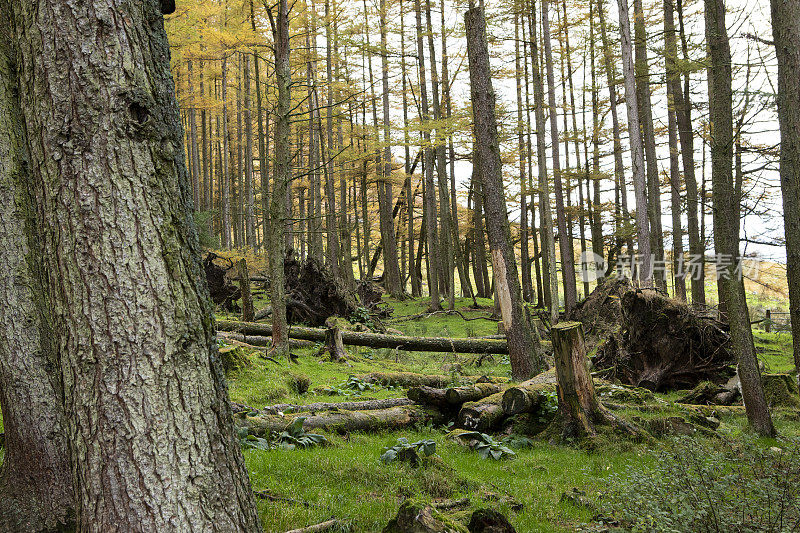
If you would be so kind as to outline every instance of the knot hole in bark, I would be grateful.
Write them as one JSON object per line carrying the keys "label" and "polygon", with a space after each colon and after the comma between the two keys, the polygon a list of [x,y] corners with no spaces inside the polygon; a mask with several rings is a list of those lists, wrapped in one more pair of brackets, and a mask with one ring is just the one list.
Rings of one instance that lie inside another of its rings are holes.
{"label": "knot hole in bark", "polygon": [[131,117],[138,125],[142,125],[146,123],[149,118],[150,114],[146,107],[137,102],[132,102],[129,106],[129,112]]}

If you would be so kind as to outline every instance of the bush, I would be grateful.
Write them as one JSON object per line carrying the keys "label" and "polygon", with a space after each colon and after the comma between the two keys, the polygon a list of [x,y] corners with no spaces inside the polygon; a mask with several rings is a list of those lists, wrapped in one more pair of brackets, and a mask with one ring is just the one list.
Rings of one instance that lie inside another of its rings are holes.
{"label": "bush", "polygon": [[655,453],[655,463],[650,468],[632,467],[623,475],[612,477],[610,494],[612,515],[627,527],[636,532],[764,532],[796,531],[800,522],[800,441],[790,441],[782,448],[765,448],[752,438],[737,442],[709,442],[683,437]]}

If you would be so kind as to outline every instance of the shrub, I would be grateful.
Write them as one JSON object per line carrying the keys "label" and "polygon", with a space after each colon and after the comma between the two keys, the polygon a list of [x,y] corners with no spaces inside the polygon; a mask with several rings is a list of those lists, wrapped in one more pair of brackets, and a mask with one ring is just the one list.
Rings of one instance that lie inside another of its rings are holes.
{"label": "shrub", "polygon": [[610,495],[613,516],[635,532],[767,532],[796,531],[800,525],[800,441],[788,441],[784,448],[765,448],[750,437],[737,443],[700,441],[690,438],[682,438],[655,452],[655,463],[650,467],[631,467],[625,474],[612,477]]}
{"label": "shrub", "polygon": [[396,460],[409,462],[414,467],[418,466],[420,462],[420,454],[426,457],[433,455],[436,450],[436,443],[432,440],[423,440],[411,443],[406,438],[402,437],[397,439],[397,444],[392,447],[384,449],[384,453],[380,456],[380,460],[386,464],[390,463]]}

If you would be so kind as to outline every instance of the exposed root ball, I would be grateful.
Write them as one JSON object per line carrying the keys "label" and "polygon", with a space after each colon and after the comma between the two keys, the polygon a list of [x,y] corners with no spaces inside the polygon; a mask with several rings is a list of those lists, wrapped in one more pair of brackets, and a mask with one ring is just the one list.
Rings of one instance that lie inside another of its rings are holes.
{"label": "exposed root ball", "polygon": [[618,379],[623,383],[658,391],[673,389],[690,389],[702,381],[723,382],[734,373],[730,366],[736,361],[730,346],[730,339],[727,325],[708,317],[699,315],[685,303],[666,297],[651,289],[626,291],[620,299],[622,317],[619,331],[611,335],[606,343],[601,346],[593,360],[596,369],[603,371],[602,376],[608,379]]}

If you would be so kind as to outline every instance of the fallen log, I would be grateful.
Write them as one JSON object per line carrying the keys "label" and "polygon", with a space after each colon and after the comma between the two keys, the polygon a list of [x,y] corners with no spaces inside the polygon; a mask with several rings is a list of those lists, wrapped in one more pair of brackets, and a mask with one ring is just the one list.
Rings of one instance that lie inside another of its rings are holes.
{"label": "fallen log", "polygon": [[[272,336],[244,335],[239,333],[224,331],[218,331],[218,337],[228,340],[236,341],[245,344],[250,345],[249,347],[263,348],[272,346]],[[290,339],[289,344],[291,348],[313,347],[315,343],[310,341],[294,339]]]}
{"label": "fallen log", "polygon": [[293,404],[277,404],[266,407],[258,412],[269,414],[277,414],[280,412],[286,414],[301,412],[311,412],[333,410],[349,411],[364,410],[377,410],[408,405],[412,405],[413,401],[406,398],[391,398],[387,399],[347,402],[317,402],[303,405]]}
{"label": "fallen log", "polygon": [[319,533],[330,530],[338,526],[339,524],[338,520],[332,519],[327,521],[306,527],[292,530],[285,532],[288,533]]}
{"label": "fallen log", "polygon": [[[395,349],[410,351],[419,351],[463,353],[477,353],[508,354],[507,342],[503,340],[470,338],[422,337],[415,337],[350,331],[342,330],[342,341],[345,345]],[[249,335],[272,336],[272,326],[268,324],[222,320],[217,320],[217,326],[218,330],[236,332]],[[315,342],[326,342],[326,329],[297,326],[291,326],[289,330],[289,338],[307,340]]]}
{"label": "fallen log", "polygon": [[[414,405],[410,405],[378,410],[362,411],[333,411],[307,416],[304,421],[303,426],[304,430],[323,430],[340,433],[346,433],[354,431],[373,431],[385,429],[393,429],[428,423],[440,424],[445,422],[445,416],[437,410]],[[263,436],[273,431],[283,431],[296,417],[284,417],[276,415],[246,416],[238,415],[235,420],[238,426],[248,428],[248,433],[257,436]]]}
{"label": "fallen log", "polygon": [[467,402],[477,401],[500,392],[504,389],[501,385],[489,383],[477,383],[472,385],[448,388],[445,392],[445,397],[448,404],[453,405],[461,405]]}
{"label": "fallen log", "polygon": [[534,412],[541,406],[545,399],[544,391],[548,388],[552,390],[552,386],[538,382],[524,382],[516,386],[509,388],[504,391],[501,403],[503,411],[506,416],[512,416],[517,414]]}
{"label": "fallen log", "polygon": [[416,403],[444,409],[445,408],[451,407],[446,398],[446,389],[427,386],[417,386],[408,388],[407,395],[410,400]]}
{"label": "fallen log", "polygon": [[458,422],[459,426],[467,429],[484,432],[498,426],[505,417],[502,405],[503,392],[499,392],[484,398],[477,401],[465,403],[461,408],[458,414]]}
{"label": "fallen log", "polygon": [[443,375],[431,375],[408,372],[375,372],[357,377],[368,383],[376,383],[391,386],[397,386],[405,388],[410,387],[419,387],[424,386],[436,388],[441,388],[452,381],[452,377]]}

